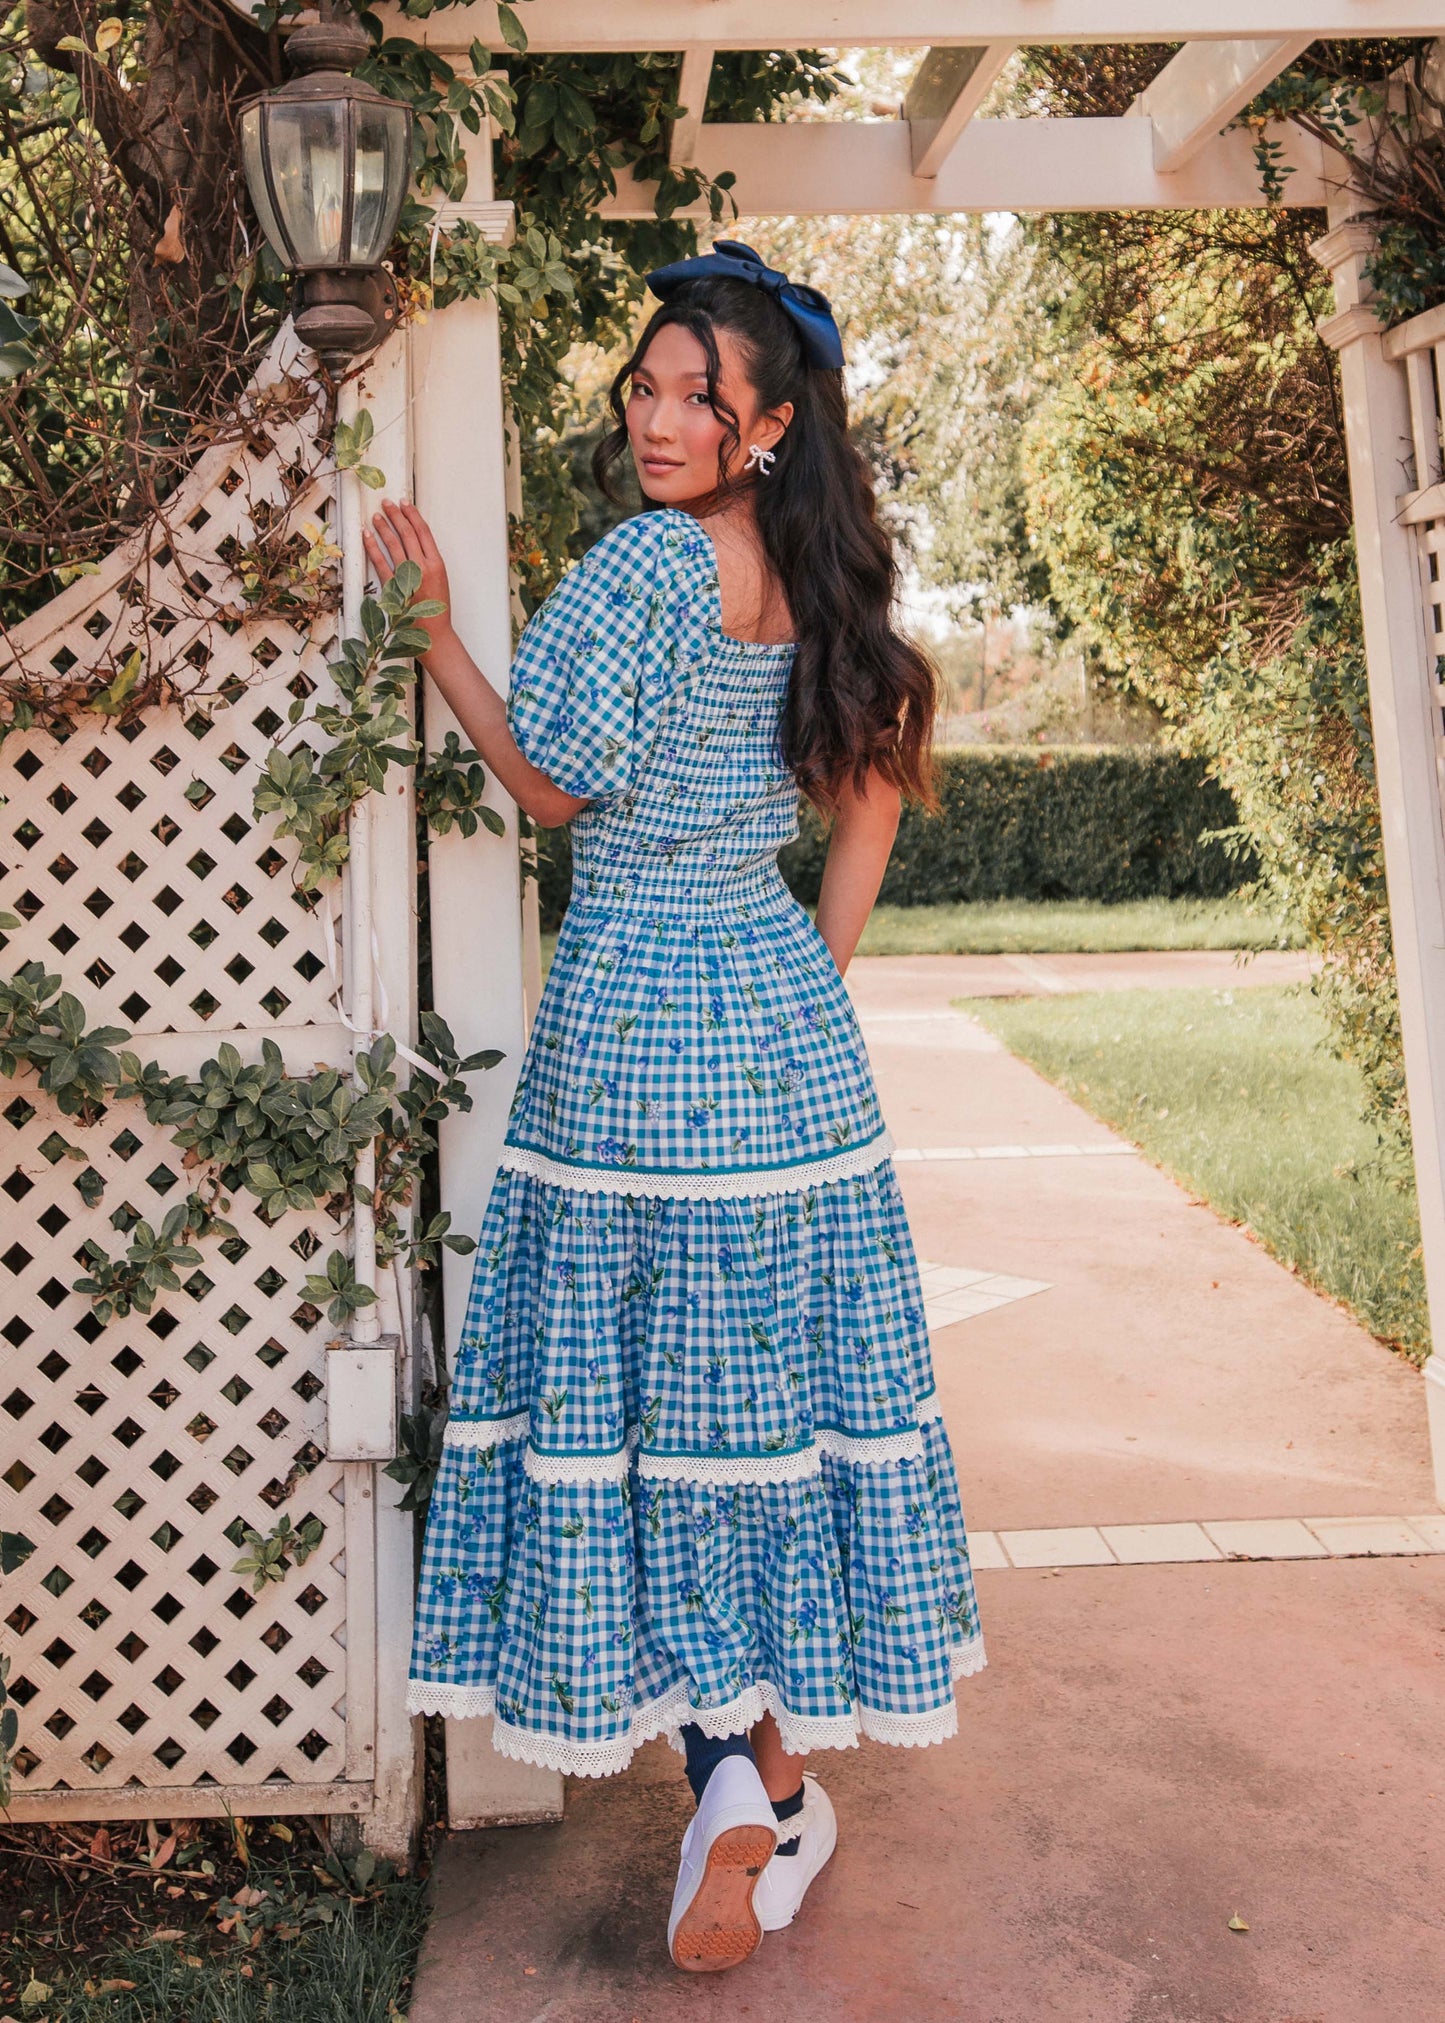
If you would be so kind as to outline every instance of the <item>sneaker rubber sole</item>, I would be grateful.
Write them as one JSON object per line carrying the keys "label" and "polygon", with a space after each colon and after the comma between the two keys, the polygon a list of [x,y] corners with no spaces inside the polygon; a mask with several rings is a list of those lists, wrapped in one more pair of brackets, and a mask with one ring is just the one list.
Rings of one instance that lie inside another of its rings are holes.
{"label": "sneaker rubber sole", "polygon": [[721,1831],[707,1852],[702,1880],[672,1934],[671,1953],[674,1963],[684,1971],[705,1972],[722,1971],[742,1963],[758,1949],[764,1933],[752,1904],[755,1886],[776,1845],[776,1835],[765,1827],[742,1825]]}

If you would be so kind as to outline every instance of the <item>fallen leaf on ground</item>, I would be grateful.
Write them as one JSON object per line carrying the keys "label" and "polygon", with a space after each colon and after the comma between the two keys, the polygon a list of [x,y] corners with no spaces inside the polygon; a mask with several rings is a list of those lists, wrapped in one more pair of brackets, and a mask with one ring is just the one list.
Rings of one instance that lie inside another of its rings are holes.
{"label": "fallen leaf on ground", "polygon": [[1247,1922],[1236,1911],[1228,1922],[1228,1929],[1237,1932],[1248,1932],[1250,1928]]}

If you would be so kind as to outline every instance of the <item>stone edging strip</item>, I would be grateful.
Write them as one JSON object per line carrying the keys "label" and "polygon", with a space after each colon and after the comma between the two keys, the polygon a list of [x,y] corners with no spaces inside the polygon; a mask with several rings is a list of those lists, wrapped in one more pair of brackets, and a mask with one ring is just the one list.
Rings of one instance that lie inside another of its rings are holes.
{"label": "stone edging strip", "polygon": [[1408,1516],[1283,1518],[1066,1527],[969,1533],[970,1554],[974,1568],[1054,1568],[1123,1564],[1160,1564],[1234,1560],[1282,1560],[1311,1558],[1445,1554],[1445,1513]]}
{"label": "stone edging strip", "polygon": [[1133,1144],[1115,1141],[1103,1143],[1062,1143],[1027,1145],[1010,1144],[996,1145],[910,1148],[895,1148],[891,1156],[895,1163],[1077,1156],[1138,1156],[1139,1148]]}

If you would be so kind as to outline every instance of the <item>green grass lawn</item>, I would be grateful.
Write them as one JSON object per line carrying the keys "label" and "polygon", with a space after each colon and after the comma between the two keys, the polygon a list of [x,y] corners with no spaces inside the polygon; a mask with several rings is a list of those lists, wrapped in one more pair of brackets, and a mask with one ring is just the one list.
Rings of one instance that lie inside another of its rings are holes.
{"label": "green grass lawn", "polygon": [[1215,900],[1151,899],[1108,905],[1093,901],[1000,901],[917,907],[876,906],[858,949],[862,955],[1106,952],[1144,950],[1253,948],[1300,945],[1296,932],[1263,910],[1250,910],[1237,898]]}
{"label": "green grass lawn", "polygon": [[1090,1112],[1138,1144],[1146,1154],[1224,1217],[1246,1226],[1269,1250],[1314,1286],[1341,1301],[1378,1337],[1418,1363],[1430,1352],[1414,1185],[1393,1183],[1374,1160],[1374,1135],[1360,1120],[1362,1089],[1356,1072],[1327,1052],[1325,1019],[1306,989],[1287,986],[1072,994],[1036,999],[962,999],[957,1002]]}

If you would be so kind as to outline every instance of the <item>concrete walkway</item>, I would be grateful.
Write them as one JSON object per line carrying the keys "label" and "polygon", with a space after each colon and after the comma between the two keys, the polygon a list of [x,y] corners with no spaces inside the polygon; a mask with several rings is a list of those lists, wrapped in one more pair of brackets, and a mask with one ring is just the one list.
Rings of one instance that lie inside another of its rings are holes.
{"label": "concrete walkway", "polygon": [[[1431,1489],[1420,1378],[1236,1230],[1228,1228],[953,1009],[960,958],[860,960],[849,974],[892,1129],[924,1274],[939,1378],[979,1562],[978,1586],[991,1666],[959,1687],[961,1738],[937,1750],[832,1752],[817,1759],[842,1818],[839,1851],[794,1926],[730,1976],[680,1977],[665,1958],[665,1918],[688,1801],[671,1751],[652,1744],[623,1778],[569,1786],[565,1826],[455,1835],[444,1848],[412,2023],[529,2019],[582,2023],[693,2017],[995,2023],[1417,2023],[1439,2012],[1445,1955],[1436,1870],[1445,1800],[1445,1531]],[[1061,1564],[1091,1528],[1105,1564]],[[1180,1560],[1181,1531],[1196,1533],[1209,1557]],[[1337,1521],[1369,1518],[1396,1528],[1352,1533]],[[1251,1536],[1266,1556],[1226,1558]],[[1349,1556],[1373,1540],[1393,1557]]]}

